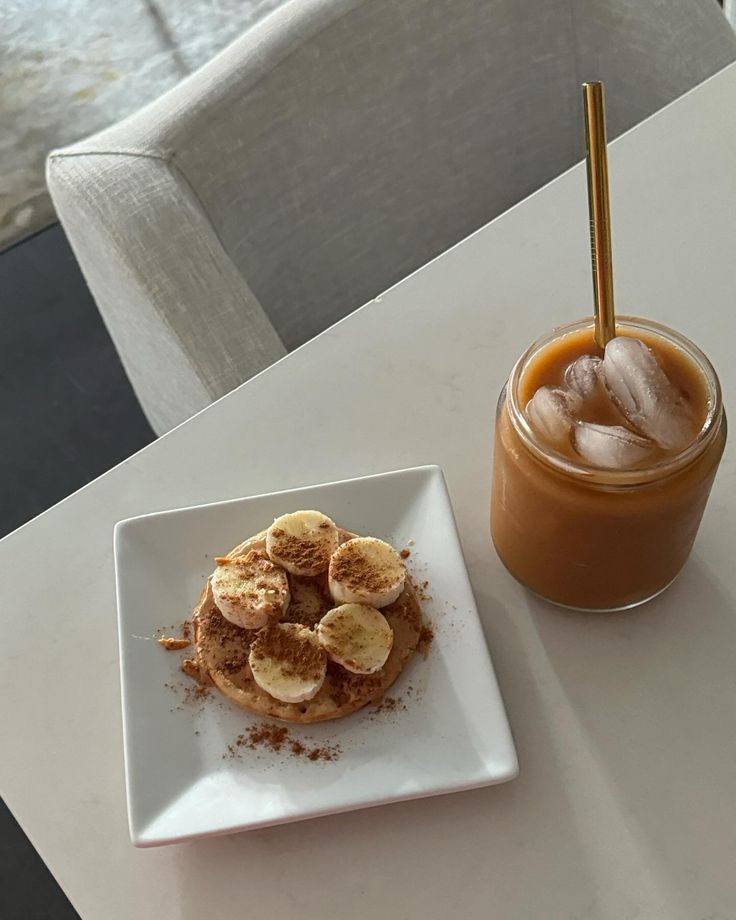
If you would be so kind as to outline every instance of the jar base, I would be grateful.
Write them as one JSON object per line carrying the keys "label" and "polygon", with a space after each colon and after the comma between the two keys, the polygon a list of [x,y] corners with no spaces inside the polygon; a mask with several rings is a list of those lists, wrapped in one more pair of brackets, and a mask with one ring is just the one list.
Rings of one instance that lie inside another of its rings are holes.
{"label": "jar base", "polygon": [[525,589],[531,594],[537,598],[558,608],[575,612],[586,613],[612,613],[628,611],[648,603],[662,594],[672,585],[679,575],[679,573],[665,585],[655,592],[635,601],[622,605],[610,607],[580,607],[567,604],[549,598],[531,589],[524,585]]}

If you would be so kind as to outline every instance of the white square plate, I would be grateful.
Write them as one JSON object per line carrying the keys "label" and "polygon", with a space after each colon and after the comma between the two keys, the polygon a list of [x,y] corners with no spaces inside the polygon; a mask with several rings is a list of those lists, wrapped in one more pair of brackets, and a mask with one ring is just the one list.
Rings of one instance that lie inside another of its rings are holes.
{"label": "white square plate", "polygon": [[[442,471],[434,465],[362,478],[131,518],[116,524],[115,543],[125,758],[130,833],[135,846],[151,846],[264,826],[397,801],[468,789],[512,779],[518,770],[514,746],[473,598]],[[190,612],[213,565],[212,560],[286,512],[314,506],[351,531],[377,536],[400,548],[414,540],[408,567],[420,582],[427,580],[432,598],[422,606],[436,633],[427,658],[414,656],[388,695],[406,698],[406,709],[377,713],[370,707],[340,721],[290,728],[290,735],[312,745],[339,744],[343,754],[332,762],[314,762],[280,753],[244,749],[238,758],[222,757],[236,737],[261,719],[224,700],[193,707],[181,704],[171,686],[187,682],[179,670],[180,654],[165,651],[149,638],[162,626],[181,622]]]}

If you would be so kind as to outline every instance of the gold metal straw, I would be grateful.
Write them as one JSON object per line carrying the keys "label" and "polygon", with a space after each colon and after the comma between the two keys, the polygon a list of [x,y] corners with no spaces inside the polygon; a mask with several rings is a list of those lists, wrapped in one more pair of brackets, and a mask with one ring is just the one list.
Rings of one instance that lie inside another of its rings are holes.
{"label": "gold metal straw", "polygon": [[609,340],[616,336],[615,327],[610,222],[607,148],[603,84],[599,82],[583,83],[587,163],[588,192],[589,206],[592,269],[595,303],[595,339],[600,348],[604,349]]}

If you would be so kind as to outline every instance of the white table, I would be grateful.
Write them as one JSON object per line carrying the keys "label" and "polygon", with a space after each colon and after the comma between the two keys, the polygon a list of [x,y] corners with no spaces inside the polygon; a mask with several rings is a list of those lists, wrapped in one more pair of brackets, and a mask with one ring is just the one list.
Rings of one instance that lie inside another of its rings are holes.
{"label": "white table", "polygon": [[[1,548],[3,660],[0,676],[0,787],[12,810],[85,920],[199,920],[203,917],[323,918],[427,918],[724,920],[736,917],[736,474],[733,445],[727,451],[692,559],[680,580],[662,599],[639,611],[620,615],[573,615],[536,603],[504,572],[491,547],[487,520],[492,419],[496,396],[514,357],[538,333],[588,310],[591,299],[584,169],[578,166],[364,308],[184,425],[4,540]],[[518,746],[522,776],[511,784],[159,850],[136,851],[129,843],[125,816],[112,555],[113,522],[138,513],[426,463],[440,463],[446,471],[477,599]],[[698,341],[719,367],[728,403],[736,403],[736,64],[614,143],[610,156],[618,308],[667,321]]]}

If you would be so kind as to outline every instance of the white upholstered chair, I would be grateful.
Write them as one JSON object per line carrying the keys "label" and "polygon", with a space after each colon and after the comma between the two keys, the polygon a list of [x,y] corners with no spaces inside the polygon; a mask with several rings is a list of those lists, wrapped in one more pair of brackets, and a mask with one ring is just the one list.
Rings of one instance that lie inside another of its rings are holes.
{"label": "white upholstered chair", "polygon": [[583,155],[579,82],[592,78],[606,81],[610,137],[622,132],[736,58],[736,38],[713,0],[291,0],[179,85],[129,119],[48,157],[48,182],[58,213],[141,403],[157,432],[165,431],[374,296],[565,169]]}

